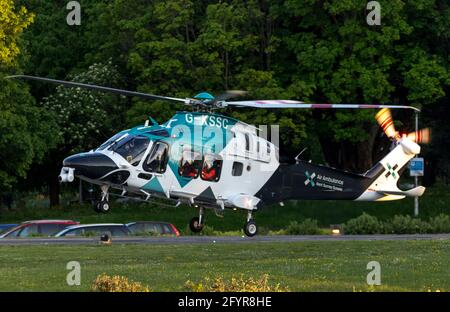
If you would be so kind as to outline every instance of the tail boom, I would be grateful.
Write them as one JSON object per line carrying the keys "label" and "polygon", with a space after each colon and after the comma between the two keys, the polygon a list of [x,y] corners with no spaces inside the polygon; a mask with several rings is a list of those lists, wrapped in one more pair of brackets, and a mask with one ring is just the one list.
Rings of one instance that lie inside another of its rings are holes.
{"label": "tail boom", "polygon": [[402,170],[413,157],[421,151],[419,145],[407,138],[402,138],[394,149],[371,169],[363,175],[356,174],[324,166],[312,164],[308,162],[301,161],[294,165],[282,164],[262,188],[255,196],[261,199],[264,204],[279,202],[290,199],[321,200],[343,200],[366,201],[381,201],[402,199],[406,197],[421,196],[426,189],[421,186],[405,191],[400,190],[397,185]]}

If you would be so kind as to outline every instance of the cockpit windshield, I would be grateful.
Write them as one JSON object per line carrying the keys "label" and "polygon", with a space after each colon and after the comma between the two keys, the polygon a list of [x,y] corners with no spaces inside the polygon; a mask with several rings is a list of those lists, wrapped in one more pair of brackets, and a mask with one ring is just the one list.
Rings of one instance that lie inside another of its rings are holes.
{"label": "cockpit windshield", "polygon": [[109,147],[112,144],[117,141],[117,142],[121,140],[119,139],[122,139],[127,136],[127,134],[122,132],[119,132],[99,146],[96,150],[96,151],[100,151],[105,149]]}
{"label": "cockpit windshield", "polygon": [[145,153],[150,143],[150,139],[144,136],[139,136],[130,135],[111,146],[109,149],[119,154],[129,162],[132,166],[137,166]]}

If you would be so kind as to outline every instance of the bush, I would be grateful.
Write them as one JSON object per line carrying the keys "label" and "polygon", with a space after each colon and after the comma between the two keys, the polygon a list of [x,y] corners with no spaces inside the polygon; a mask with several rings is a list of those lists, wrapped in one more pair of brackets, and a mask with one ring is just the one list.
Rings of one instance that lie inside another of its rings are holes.
{"label": "bush", "polygon": [[344,224],[343,229],[345,234],[377,234],[383,232],[383,225],[377,218],[366,213],[363,213],[362,215],[356,218],[351,219]]}
{"label": "bush", "polygon": [[269,275],[265,273],[262,277],[255,279],[251,277],[244,278],[243,274],[238,277],[231,277],[231,279],[227,280],[221,277],[210,278],[208,277],[204,278],[200,283],[194,283],[188,280],[185,284],[185,286],[188,290],[196,292],[284,292],[290,290],[286,287],[281,287],[280,284],[271,285],[269,282]]}
{"label": "bush", "polygon": [[410,234],[423,233],[427,233],[431,232],[431,226],[426,222],[416,218],[412,218],[411,216],[407,215],[406,216],[400,215],[396,215],[390,222],[386,224],[386,232],[398,234]]}
{"label": "bush", "polygon": [[392,234],[409,234],[440,233],[450,233],[450,218],[448,215],[442,214],[432,218],[427,222],[417,218],[413,218],[408,215],[396,215],[391,220],[384,222],[378,221],[376,217],[371,216],[365,213],[364,212],[361,216],[351,219],[344,224],[344,233],[349,234],[375,234],[379,233]]}
{"label": "bush", "polygon": [[433,233],[450,233],[450,219],[449,215],[441,214],[435,217],[431,218],[430,218],[429,222],[431,229]]}
{"label": "bush", "polygon": [[110,276],[104,274],[97,276],[91,287],[93,291],[104,292],[149,292],[151,291],[149,287],[145,286],[138,282],[129,281],[128,278],[121,276]]}
{"label": "bush", "polygon": [[296,221],[292,221],[288,226],[286,229],[286,234],[291,235],[312,235],[321,234],[320,229],[318,226],[317,220],[310,219],[308,218],[299,223]]}

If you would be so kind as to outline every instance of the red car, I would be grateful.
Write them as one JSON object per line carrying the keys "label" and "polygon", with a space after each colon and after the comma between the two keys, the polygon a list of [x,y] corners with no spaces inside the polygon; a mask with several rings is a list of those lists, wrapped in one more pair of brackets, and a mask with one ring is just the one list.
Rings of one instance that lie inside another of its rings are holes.
{"label": "red car", "polygon": [[35,236],[52,236],[57,233],[69,226],[73,225],[77,225],[80,223],[75,221],[69,220],[36,220],[34,221],[27,221],[9,230],[0,236],[0,238],[21,238]]}

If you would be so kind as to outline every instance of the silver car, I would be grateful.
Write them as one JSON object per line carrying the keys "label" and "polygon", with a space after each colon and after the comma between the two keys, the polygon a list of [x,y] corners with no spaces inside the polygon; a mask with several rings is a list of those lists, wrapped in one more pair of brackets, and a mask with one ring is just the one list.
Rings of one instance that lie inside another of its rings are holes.
{"label": "silver car", "polygon": [[101,236],[105,234],[111,237],[116,237],[127,236],[131,234],[131,233],[127,226],[123,224],[87,224],[70,226],[56,234],[55,237],[80,237]]}

